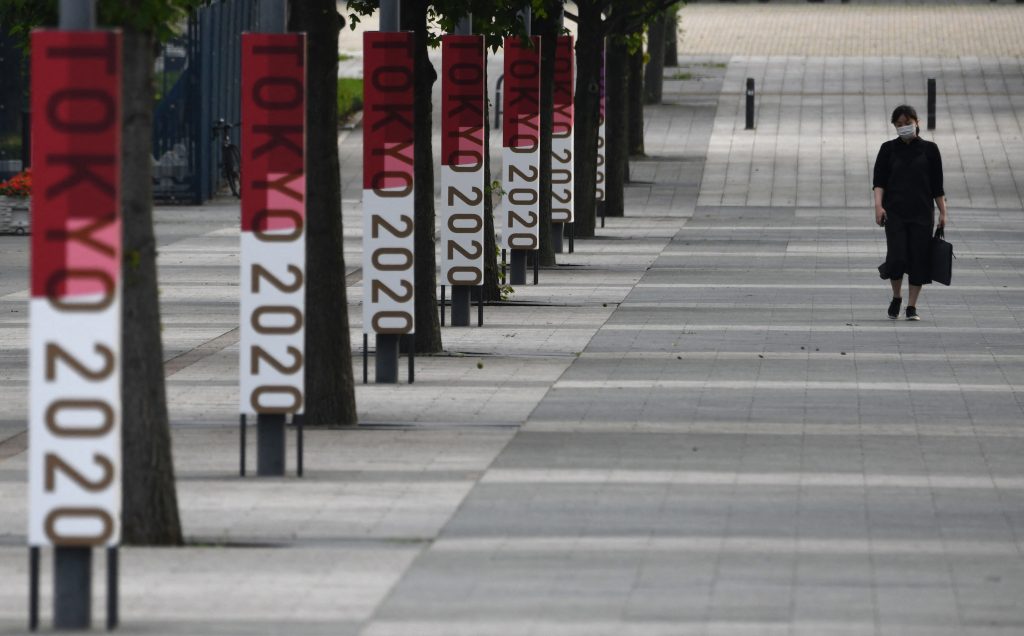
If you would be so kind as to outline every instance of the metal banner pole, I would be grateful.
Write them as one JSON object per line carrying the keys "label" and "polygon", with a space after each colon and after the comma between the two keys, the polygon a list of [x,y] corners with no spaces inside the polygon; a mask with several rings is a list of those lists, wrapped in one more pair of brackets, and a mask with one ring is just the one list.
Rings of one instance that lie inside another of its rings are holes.
{"label": "metal banner pole", "polygon": [[107,616],[106,627],[108,631],[115,629],[119,623],[119,605],[118,601],[119,593],[119,548],[116,546],[107,548],[106,554],[107,558]]}
{"label": "metal banner pole", "polygon": [[95,0],[59,0],[59,30],[96,30],[96,5]]}
{"label": "metal banner pole", "polygon": [[[246,168],[242,175],[242,332],[240,345],[242,384],[241,411],[256,411],[257,476],[284,476],[286,464],[286,415],[303,412],[305,389],[303,385],[304,315],[305,218],[304,182],[297,179],[305,176],[305,67],[306,45],[303,34],[287,34],[287,0],[261,0],[257,5],[257,31],[242,35],[242,147]],[[284,290],[261,281],[265,273],[279,280],[293,279],[298,282]],[[267,211],[268,189],[289,202]],[[278,381],[271,367],[279,369],[290,356],[293,371]],[[267,130],[281,130],[284,143],[266,143]],[[264,90],[266,86],[289,87],[276,93]],[[292,324],[273,323],[287,315]]]}
{"label": "metal banner pole", "polygon": [[368,334],[364,332],[363,337],[363,384],[368,384]]}
{"label": "metal banner pole", "polygon": [[410,333],[408,336],[408,383],[413,384],[415,380],[415,333]]}
{"label": "metal banner pole", "polygon": [[383,32],[396,32],[400,30],[400,0],[381,0],[380,5],[379,31]]}
{"label": "metal banner pole", "polygon": [[[54,628],[59,629],[89,629],[91,622],[91,597],[92,547],[85,547],[56,545],[54,549]],[[88,31],[96,29],[96,8],[94,0],[59,0],[59,30]],[[43,119],[41,113],[37,113],[37,119]]]}
{"label": "metal banner pole", "polygon": [[471,294],[471,287],[467,285],[457,285],[452,287],[451,306],[451,322],[452,326],[469,326],[470,322]]}
{"label": "metal banner pole", "polygon": [[[445,322],[446,286],[442,284],[440,287],[441,291],[440,306],[440,322],[441,326],[445,326]],[[454,286],[453,288],[453,298],[454,296]],[[453,306],[453,315],[454,313],[454,304]],[[453,317],[453,325],[454,323],[454,315]]]}
{"label": "metal banner pole", "polygon": [[478,306],[478,326],[483,326],[484,320],[484,307],[483,300],[484,296],[483,289],[484,289],[482,285],[476,288],[478,294],[477,300]]}
{"label": "metal banner pole", "polygon": [[36,631],[38,628],[39,616],[39,580],[40,548],[36,546],[29,547],[29,631]]}
{"label": "metal banner pole", "polygon": [[297,446],[297,476],[302,477],[304,470],[304,417],[298,417],[293,415],[293,422],[296,426]]}
{"label": "metal banner pole", "polygon": [[285,425],[286,417],[284,413],[278,414],[263,413],[257,415],[257,476],[283,476],[285,472],[285,458],[284,451],[286,442],[285,435]]}
{"label": "metal banner pole", "polygon": [[246,432],[247,425],[246,418],[246,414],[240,414],[240,476],[245,478],[246,472]]}
{"label": "metal banner pole", "polygon": [[91,622],[92,549],[88,547],[67,547],[57,546],[54,551],[54,628],[60,630],[65,629],[70,630],[89,629]]}

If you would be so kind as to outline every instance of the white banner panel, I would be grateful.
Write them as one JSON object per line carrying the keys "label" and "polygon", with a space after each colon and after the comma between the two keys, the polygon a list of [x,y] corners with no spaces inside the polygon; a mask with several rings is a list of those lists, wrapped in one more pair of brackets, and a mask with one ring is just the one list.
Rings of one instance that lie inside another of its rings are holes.
{"label": "white banner panel", "polygon": [[365,333],[388,334],[405,334],[414,332],[414,199],[411,186],[406,196],[387,197],[374,190],[364,190],[363,197],[364,244],[363,261],[364,292],[363,305],[363,327]]}
{"label": "white banner panel", "polygon": [[441,211],[442,285],[481,285],[483,280],[484,258],[483,248],[484,234],[484,221],[482,211],[484,191],[484,175],[482,164],[476,167],[471,165],[453,166],[441,165]]}
{"label": "white banner panel", "polygon": [[574,223],[574,162],[573,158],[574,140],[574,134],[571,130],[568,134],[552,137],[552,174],[551,178],[552,192],[552,223]]}
{"label": "white banner panel", "polygon": [[30,331],[30,433],[29,453],[30,493],[29,544],[37,546],[118,545],[120,533],[121,485],[120,467],[121,449],[120,331],[121,319],[120,290],[106,300],[99,294],[74,297],[74,304],[85,306],[106,306],[101,311],[68,311],[43,298],[32,298],[30,305],[32,327]]}
{"label": "white banner panel", "polygon": [[536,250],[539,246],[539,172],[540,153],[538,148],[533,150],[521,148],[503,148],[504,193],[505,211],[504,217],[505,223],[502,235],[504,248],[509,249]]}
{"label": "white banner panel", "polygon": [[293,229],[241,233],[240,374],[240,413],[271,414],[304,412],[305,287],[304,282],[305,256],[305,235],[300,228],[298,232]]}

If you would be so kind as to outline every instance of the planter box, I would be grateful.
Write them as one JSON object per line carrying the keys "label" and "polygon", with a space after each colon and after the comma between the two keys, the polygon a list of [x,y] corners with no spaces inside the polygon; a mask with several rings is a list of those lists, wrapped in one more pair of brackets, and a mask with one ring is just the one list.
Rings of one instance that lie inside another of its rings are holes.
{"label": "planter box", "polygon": [[0,196],[0,234],[9,234],[26,235],[30,233],[30,198]]}

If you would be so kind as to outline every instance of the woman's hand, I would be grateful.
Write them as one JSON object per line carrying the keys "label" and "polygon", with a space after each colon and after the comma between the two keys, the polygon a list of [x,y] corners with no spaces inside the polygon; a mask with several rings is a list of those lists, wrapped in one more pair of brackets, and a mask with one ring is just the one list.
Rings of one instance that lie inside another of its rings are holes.
{"label": "woman's hand", "polygon": [[886,213],[885,209],[881,206],[876,206],[875,211],[875,221],[877,225],[882,226],[884,225],[886,217]]}
{"label": "woman's hand", "polygon": [[942,194],[934,199],[939,212],[938,227],[943,228],[947,222],[947,208],[945,198]]}

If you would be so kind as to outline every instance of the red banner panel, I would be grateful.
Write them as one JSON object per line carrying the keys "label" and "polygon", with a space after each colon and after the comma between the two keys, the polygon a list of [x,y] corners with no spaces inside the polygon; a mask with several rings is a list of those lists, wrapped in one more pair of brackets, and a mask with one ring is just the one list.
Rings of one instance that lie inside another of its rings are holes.
{"label": "red banner panel", "polygon": [[32,79],[33,144],[32,297],[58,297],[100,293],[105,297],[113,297],[120,270],[120,223],[119,210],[121,139],[120,83],[121,79],[121,35],[111,32],[38,31],[32,35]]}
{"label": "red banner panel", "polygon": [[558,36],[556,46],[556,53],[554,65],[553,102],[554,103],[553,126],[553,135],[567,135],[572,132],[574,119],[574,40],[572,36]]}
{"label": "red banner panel", "polygon": [[411,192],[413,187],[414,99],[414,74],[413,35],[408,32],[365,32],[364,37],[364,115],[363,119],[364,139],[364,190]]}
{"label": "red banner panel", "polygon": [[504,41],[504,64],[505,72],[503,102],[503,146],[507,148],[517,148],[530,147],[539,143],[540,38],[535,35],[532,39],[532,46],[517,37],[506,37]]}
{"label": "red banner panel", "polygon": [[484,94],[484,41],[482,36],[445,35],[442,39],[442,165],[474,165],[483,161]]}
{"label": "red banner panel", "polygon": [[242,176],[242,231],[292,229],[304,226],[305,204],[304,150],[305,146],[305,71],[306,47],[304,34],[265,34],[247,33],[242,36],[242,131],[241,148],[244,153]]}

